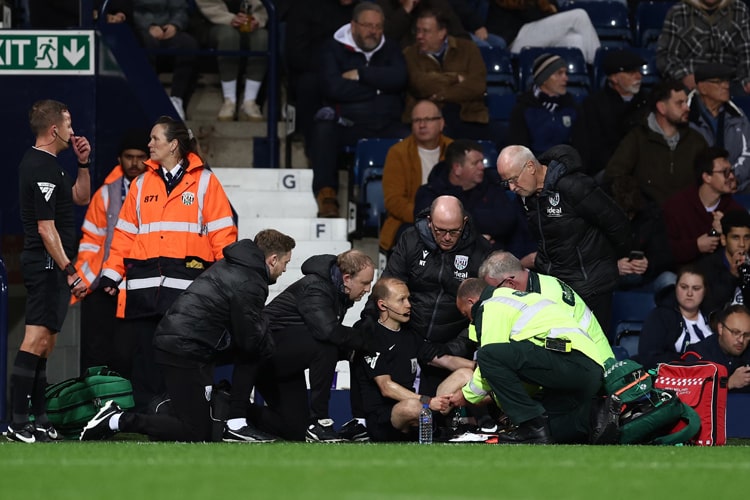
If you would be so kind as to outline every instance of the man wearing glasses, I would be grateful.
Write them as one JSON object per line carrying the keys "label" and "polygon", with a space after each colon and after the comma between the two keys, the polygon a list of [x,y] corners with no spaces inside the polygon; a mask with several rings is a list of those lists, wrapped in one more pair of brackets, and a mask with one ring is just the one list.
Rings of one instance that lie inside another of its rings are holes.
{"label": "man wearing glasses", "polygon": [[411,111],[411,135],[391,147],[388,152],[384,165],[382,184],[387,216],[380,231],[380,252],[388,255],[402,232],[414,223],[414,206],[416,194],[420,186],[426,183],[434,166],[444,159],[445,152],[452,139],[443,134],[444,122],[441,112],[436,104],[428,100],[424,100],[417,103]]}
{"label": "man wearing glasses", "polygon": [[337,159],[343,146],[353,146],[361,138],[402,138],[408,134],[408,129],[399,121],[403,110],[402,95],[407,83],[406,65],[398,44],[383,37],[384,17],[381,7],[371,2],[360,2],[354,9],[351,22],[339,28],[326,46],[322,49],[319,76],[320,87],[325,104],[315,115],[308,152],[314,173],[313,188],[318,204],[318,217],[339,217],[337,196],[338,184]]}
{"label": "man wearing glasses", "polygon": [[672,254],[677,265],[683,265],[694,261],[703,255],[712,253],[720,247],[721,219],[728,211],[743,210],[742,206],[733,199],[731,195],[736,189],[736,178],[728,158],[729,154],[724,148],[711,147],[696,155],[695,166],[696,184],[684,189],[667,200],[663,206],[664,219]]}
{"label": "man wearing glasses", "polygon": [[537,239],[538,250],[534,267],[539,272],[557,277],[572,287],[591,308],[605,332],[609,332],[612,295],[619,274],[616,260],[628,256],[632,244],[628,219],[624,212],[596,184],[592,178],[582,173],[583,167],[579,154],[571,146],[561,145],[553,147],[537,159],[526,146],[514,145],[502,149],[497,161],[498,172],[510,189],[523,198],[532,235]]}
{"label": "man wearing glasses", "polygon": [[690,351],[695,352],[704,360],[716,362],[725,366],[729,374],[728,387],[729,391],[750,392],[750,352],[747,348],[750,343],[750,313],[746,307],[739,304],[728,306],[721,312],[716,326],[717,334],[710,336],[698,343],[691,346]]}
{"label": "man wearing glasses", "polygon": [[701,134],[709,145],[728,150],[728,161],[735,170],[738,190],[743,192],[750,184],[750,122],[743,112],[730,99],[730,81],[734,76],[735,72],[734,68],[718,63],[709,63],[698,66],[695,71],[696,88],[688,97],[690,126]]}
{"label": "man wearing glasses", "polygon": [[475,231],[459,200],[451,195],[436,198],[429,210],[421,213],[417,218],[414,226],[406,230],[399,240],[383,273],[383,277],[395,277],[405,282],[410,290],[411,311],[410,320],[411,328],[425,339],[419,354],[422,367],[420,394],[435,396],[437,387],[454,369],[461,367],[473,367],[473,363],[469,361],[474,347],[467,337],[459,336],[468,326],[468,321],[456,308],[456,296],[459,285],[468,277],[476,277],[480,265],[490,251],[490,243]]}
{"label": "man wearing glasses", "polygon": [[454,137],[470,137],[474,139],[495,139],[488,130],[489,114],[484,101],[484,94],[486,90],[486,67],[479,48],[473,41],[458,38],[448,35],[448,20],[445,15],[436,11],[425,9],[419,13],[416,22],[415,43],[404,50],[409,78],[409,82],[404,120],[409,120],[411,109],[418,100],[427,99],[439,105],[445,118],[448,135]]}

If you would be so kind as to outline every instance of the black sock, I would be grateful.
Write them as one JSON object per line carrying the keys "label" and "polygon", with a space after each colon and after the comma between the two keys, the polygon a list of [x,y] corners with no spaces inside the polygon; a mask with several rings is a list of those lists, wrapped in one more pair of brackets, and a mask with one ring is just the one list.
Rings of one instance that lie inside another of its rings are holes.
{"label": "black sock", "polygon": [[40,357],[37,364],[34,384],[31,396],[31,412],[35,418],[35,423],[41,425],[46,426],[49,422],[46,412],[46,402],[45,391],[47,387],[47,378],[46,374],[47,358]]}
{"label": "black sock", "polygon": [[19,350],[16,356],[12,369],[10,382],[11,388],[12,420],[13,424],[23,424],[29,421],[29,417],[30,404],[36,373],[36,369],[40,358],[36,355],[28,352]]}

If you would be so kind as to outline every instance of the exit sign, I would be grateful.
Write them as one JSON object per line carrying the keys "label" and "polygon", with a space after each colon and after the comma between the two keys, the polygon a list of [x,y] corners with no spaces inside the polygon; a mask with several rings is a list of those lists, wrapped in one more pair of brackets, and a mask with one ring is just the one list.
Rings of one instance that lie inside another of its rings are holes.
{"label": "exit sign", "polygon": [[94,75],[94,31],[72,31],[0,30],[0,75]]}

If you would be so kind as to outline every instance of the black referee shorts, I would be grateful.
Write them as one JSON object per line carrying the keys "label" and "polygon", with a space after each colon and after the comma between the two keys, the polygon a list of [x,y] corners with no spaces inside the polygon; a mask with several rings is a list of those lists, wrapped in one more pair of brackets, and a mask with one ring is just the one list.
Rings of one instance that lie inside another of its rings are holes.
{"label": "black referee shorts", "polygon": [[61,330],[68,308],[71,295],[67,282],[66,274],[55,265],[51,270],[45,269],[47,259],[44,252],[31,252],[23,251],[20,256],[21,268],[25,285],[27,292],[25,324],[43,326],[55,333]]}

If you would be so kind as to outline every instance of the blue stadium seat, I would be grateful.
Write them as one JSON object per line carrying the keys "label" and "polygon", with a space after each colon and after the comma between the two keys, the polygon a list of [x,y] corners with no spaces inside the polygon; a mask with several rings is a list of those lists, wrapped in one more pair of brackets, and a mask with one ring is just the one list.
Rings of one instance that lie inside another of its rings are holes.
{"label": "blue stadium seat", "polygon": [[484,164],[485,168],[494,168],[496,164],[498,154],[498,150],[496,145],[493,141],[485,140],[478,140],[477,142],[482,146],[484,159]]}
{"label": "blue stadium seat", "polygon": [[[630,47],[626,49],[638,55],[647,62],[642,66],[641,71],[643,75],[642,84],[642,88],[648,91],[660,81],[660,76],[656,66],[656,58],[655,49],[639,47]],[[596,89],[604,88],[606,81],[606,75],[602,68],[602,63],[604,55],[613,48],[601,47],[596,53],[594,65],[594,81]]]}
{"label": "blue stadium seat", "polygon": [[642,1],[637,4],[635,16],[635,34],[636,42],[640,47],[655,48],[660,33],[667,13],[676,2],[668,1]]}
{"label": "blue stadium seat", "polygon": [[351,182],[353,186],[362,186],[364,179],[364,173],[367,168],[383,168],[389,148],[401,140],[396,138],[365,138],[358,141],[355,150],[355,159],[352,174],[352,180]]}
{"label": "blue stadium seat", "polygon": [[741,96],[732,96],[731,101],[736,105],[744,112],[746,116],[750,117],[750,96],[745,95]]}
{"label": "blue stadium seat", "polygon": [[586,11],[599,37],[602,46],[624,48],[632,45],[632,32],[630,24],[628,7],[623,3],[616,1],[570,1],[565,6],[563,10],[569,10],[580,8]]}
{"label": "blue stadium seat", "polygon": [[490,119],[495,125],[498,135],[496,143],[499,147],[503,147],[508,144],[509,124],[510,116],[513,108],[516,102],[516,94],[497,95],[489,94],[485,99],[489,112]]}
{"label": "blue stadium seat", "polygon": [[737,193],[732,195],[733,199],[742,206],[749,211],[750,211],[750,194],[741,193]]}
{"label": "blue stadium seat", "polygon": [[628,354],[628,358],[633,358],[637,356],[638,352],[638,347],[640,335],[643,325],[643,321],[620,321],[615,328],[615,345],[623,348]]}
{"label": "blue stadium seat", "polygon": [[508,50],[486,47],[479,47],[487,69],[487,94],[504,94],[515,93],[517,89],[517,83],[511,60],[511,54]]}
{"label": "blue stadium seat", "polygon": [[522,91],[530,88],[533,81],[533,64],[535,59],[539,56],[545,53],[550,53],[557,54],[564,58],[568,65],[568,84],[569,92],[571,87],[582,87],[587,91],[591,89],[591,80],[584,57],[580,49],[573,47],[524,47],[521,51],[518,57],[519,67],[519,84]]}
{"label": "blue stadium seat", "polygon": [[368,177],[365,181],[363,195],[363,227],[366,229],[373,229],[377,232],[386,213],[382,183],[382,169],[379,175],[375,175],[374,168],[371,173],[372,177]]}
{"label": "blue stadium seat", "polygon": [[621,337],[625,337],[624,332],[628,330],[637,331],[641,332],[637,325],[643,323],[648,315],[656,306],[652,292],[615,291],[613,295],[612,305],[611,326],[610,339],[614,339],[616,344],[618,337],[618,328]]}

